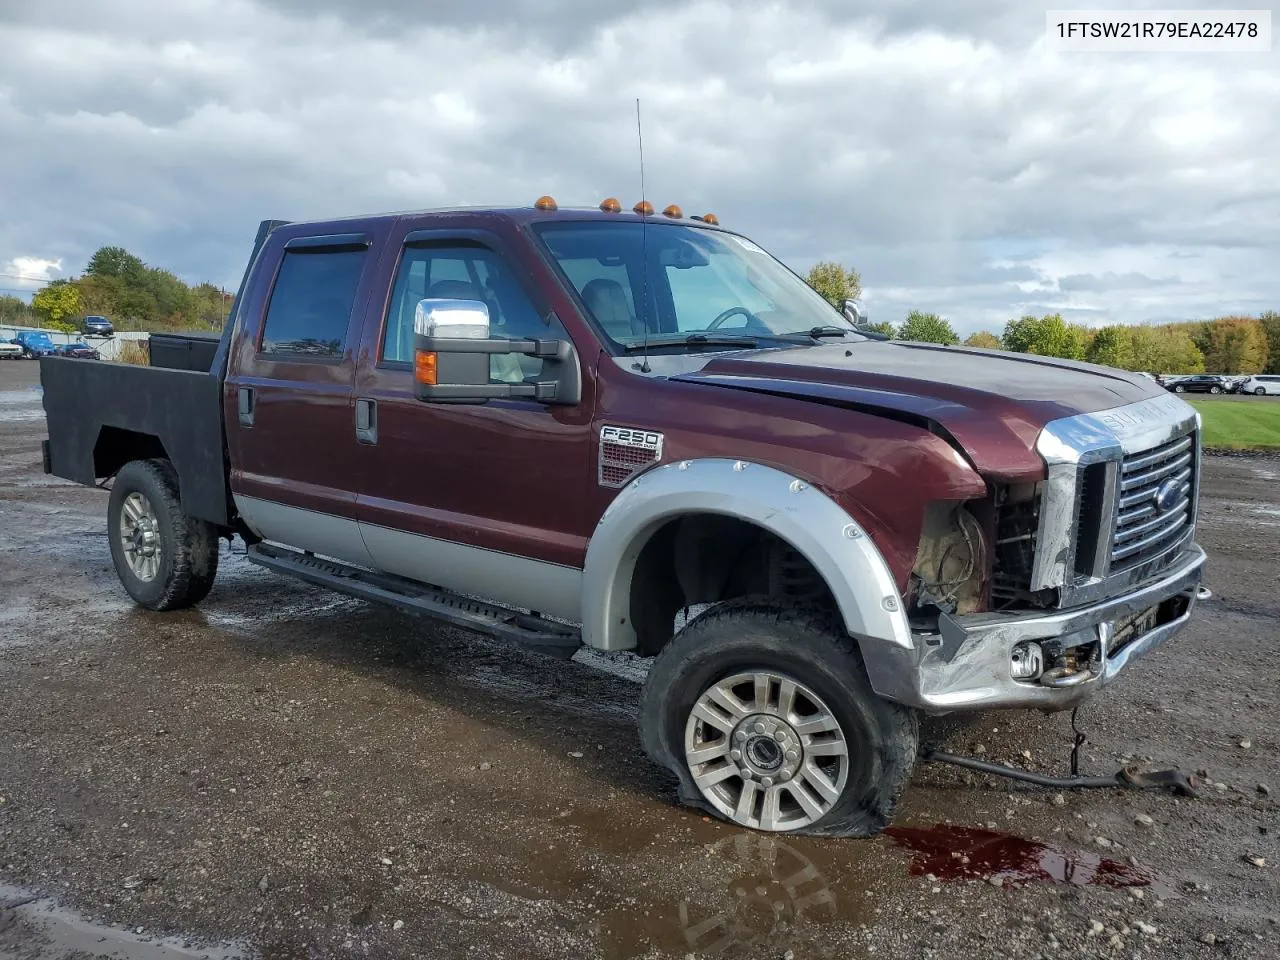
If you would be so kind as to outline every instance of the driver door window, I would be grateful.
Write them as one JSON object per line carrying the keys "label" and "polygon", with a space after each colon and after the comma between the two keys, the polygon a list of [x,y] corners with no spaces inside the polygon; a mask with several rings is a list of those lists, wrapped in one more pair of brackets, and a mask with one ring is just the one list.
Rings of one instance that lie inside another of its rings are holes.
{"label": "driver door window", "polygon": [[[411,363],[413,355],[414,317],[419,299],[430,298],[478,300],[485,303],[489,310],[491,335],[516,339],[548,337],[548,326],[496,252],[481,246],[406,247],[397,275],[386,322],[380,360],[385,363]],[[541,374],[542,359],[516,354],[491,356],[490,378],[495,382],[518,382]]]}

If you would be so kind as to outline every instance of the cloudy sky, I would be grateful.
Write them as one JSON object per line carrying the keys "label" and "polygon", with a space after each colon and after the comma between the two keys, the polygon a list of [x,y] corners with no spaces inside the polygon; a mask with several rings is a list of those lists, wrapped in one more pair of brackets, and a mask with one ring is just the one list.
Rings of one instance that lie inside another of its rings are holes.
{"label": "cloudy sky", "polygon": [[714,212],[802,272],[817,259],[837,259],[861,270],[871,318],[898,320],[912,307],[940,312],[962,332],[999,327],[1015,314],[1056,311],[1089,323],[1192,318],[1280,308],[1280,53],[1053,53],[1045,48],[1045,7],[1018,0],[900,0],[878,4],[827,0],[647,0],[359,0],[0,0],[0,289],[32,289],[25,277],[76,275],[97,246],[117,243],[193,282],[208,280],[235,289],[258,219],[293,219],[463,204],[526,204],[549,192],[563,205],[593,205],[606,196],[638,200],[634,100],[643,101],[647,194],[656,205]]}

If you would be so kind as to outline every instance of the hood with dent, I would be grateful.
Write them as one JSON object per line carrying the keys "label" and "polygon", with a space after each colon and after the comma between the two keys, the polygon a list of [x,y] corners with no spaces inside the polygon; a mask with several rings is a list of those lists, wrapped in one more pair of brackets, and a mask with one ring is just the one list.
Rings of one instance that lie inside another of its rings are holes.
{"label": "hood with dent", "polygon": [[1004,352],[893,341],[861,341],[817,346],[736,352],[712,359],[697,372],[675,376],[677,380],[822,402],[891,417],[923,426],[955,443],[983,475],[1011,482],[1043,479],[1045,467],[1034,446],[1042,426],[1055,419],[1113,408],[1164,394],[1163,387],[1135,374],[1081,362]]}

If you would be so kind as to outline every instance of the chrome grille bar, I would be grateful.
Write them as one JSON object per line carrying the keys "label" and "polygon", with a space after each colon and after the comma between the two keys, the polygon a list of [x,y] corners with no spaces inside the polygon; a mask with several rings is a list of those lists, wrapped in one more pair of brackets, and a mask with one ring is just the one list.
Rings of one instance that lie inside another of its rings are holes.
{"label": "chrome grille bar", "polygon": [[1177,544],[1190,526],[1195,490],[1195,432],[1169,440],[1151,449],[1130,453],[1121,463],[1115,518],[1110,551],[1110,571],[1117,572],[1155,558]]}

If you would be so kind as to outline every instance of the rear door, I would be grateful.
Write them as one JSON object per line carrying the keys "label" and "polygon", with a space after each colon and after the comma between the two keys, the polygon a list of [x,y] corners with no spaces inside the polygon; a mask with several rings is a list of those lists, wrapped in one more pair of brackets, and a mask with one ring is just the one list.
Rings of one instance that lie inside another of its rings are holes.
{"label": "rear door", "polygon": [[[581,567],[594,521],[586,507],[592,399],[591,354],[579,346],[579,362],[584,364],[582,401],[575,406],[549,405],[523,399],[491,400],[482,404],[424,403],[414,396],[411,364],[414,308],[422,297],[481,299],[489,306],[493,335],[513,337],[568,337],[503,239],[487,230],[413,230],[411,221],[392,237],[379,272],[390,297],[368,313],[355,392],[357,428],[363,428],[359,509],[361,533],[377,567],[390,573],[554,615],[578,617]],[[493,357],[490,374],[495,381],[512,382],[539,376],[542,360],[512,355]]]}
{"label": "rear door", "polygon": [[375,269],[376,229],[340,234],[287,226],[273,235],[261,261],[276,267],[259,273],[232,351],[223,393],[231,464],[230,479],[237,510],[250,528],[262,538],[366,566],[372,562],[360,536],[355,511],[360,452],[352,429],[352,392],[361,319]]}

